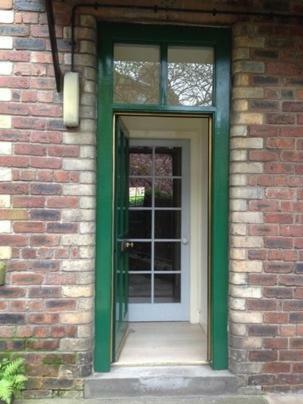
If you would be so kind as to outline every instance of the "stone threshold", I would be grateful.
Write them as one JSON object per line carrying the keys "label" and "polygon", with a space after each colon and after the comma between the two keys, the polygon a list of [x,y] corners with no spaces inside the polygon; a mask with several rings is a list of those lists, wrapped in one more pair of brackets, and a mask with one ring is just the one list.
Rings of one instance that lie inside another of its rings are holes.
{"label": "stone threshold", "polygon": [[84,398],[97,398],[148,397],[176,396],[174,397],[229,394],[236,393],[239,387],[239,379],[227,370],[217,371],[213,370],[207,365],[201,366],[152,366],[148,367],[138,366],[113,366],[110,372],[106,373],[96,373],[85,379]]}

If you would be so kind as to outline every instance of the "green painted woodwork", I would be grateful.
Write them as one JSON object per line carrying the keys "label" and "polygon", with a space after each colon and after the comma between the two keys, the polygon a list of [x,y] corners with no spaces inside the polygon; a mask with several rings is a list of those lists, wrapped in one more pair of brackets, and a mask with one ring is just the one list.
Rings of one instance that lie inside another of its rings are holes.
{"label": "green painted woodwork", "polygon": [[112,59],[106,56],[111,54],[111,42],[100,42],[99,55],[105,56],[98,59],[99,85],[98,119],[97,136],[97,166],[96,213],[96,260],[95,283],[96,293],[95,304],[95,370],[100,371],[109,371],[112,358],[111,356],[112,336],[112,305],[113,293],[112,295],[113,275],[112,271],[113,265],[113,215],[113,142],[112,133],[113,129],[112,102]]}
{"label": "green painted woodwork", "polygon": [[167,59],[167,55],[168,51],[167,48],[167,44],[161,44],[160,52],[161,58],[161,69],[160,74],[161,72],[160,87],[160,105],[165,107],[163,108],[167,108],[167,100],[168,84],[168,80]]}
{"label": "green painted woodwork", "polygon": [[[98,112],[97,161],[97,235],[96,258],[96,322],[94,367],[96,371],[109,371],[112,358],[111,354],[115,348],[112,344],[113,336],[113,305],[115,300],[113,294],[113,260],[114,242],[113,235],[114,217],[113,204],[114,196],[113,177],[114,167],[113,154],[115,146],[113,136],[113,117],[115,113],[139,113],[205,115],[212,117],[212,166],[211,195],[210,299],[210,326],[211,364],[214,369],[224,369],[228,367],[227,344],[227,317],[228,309],[227,302],[228,280],[228,195],[229,105],[230,83],[230,30],[221,28],[206,28],[196,27],[119,24],[102,23],[99,28],[100,47],[99,52],[99,89]],[[159,105],[121,104],[113,104],[113,78],[112,74],[113,44],[120,43],[132,43],[159,44],[161,52],[161,64],[160,101]],[[167,95],[167,45],[198,46],[212,46],[215,50],[214,106],[208,107],[165,106]]]}
{"label": "green painted woodwork", "polygon": [[228,367],[228,341],[227,337],[228,319],[228,210],[228,198],[229,194],[228,185],[229,161],[229,101],[230,87],[229,36],[226,32],[225,45],[216,47],[216,70],[215,97],[216,111],[213,116],[212,151],[211,206],[211,246],[210,269],[211,281],[210,302],[211,308],[210,329],[211,355],[212,367],[215,369],[223,369]]}
{"label": "green painted woodwork", "polygon": [[191,115],[196,115],[201,116],[201,114],[205,114],[209,115],[211,112],[215,112],[216,108],[211,106],[209,107],[191,107],[183,106],[161,105],[157,105],[123,104],[113,104],[113,112],[120,112],[129,113],[133,112],[140,113],[177,113],[184,114],[188,113]]}
{"label": "green painted woodwork", "polygon": [[128,229],[128,137],[126,129],[123,126],[121,121],[117,116],[115,124],[115,180],[114,213],[114,261],[113,265],[114,281],[114,287],[113,334],[113,360],[117,360],[127,331],[128,297],[128,257],[127,249],[123,249],[123,240],[127,239]]}

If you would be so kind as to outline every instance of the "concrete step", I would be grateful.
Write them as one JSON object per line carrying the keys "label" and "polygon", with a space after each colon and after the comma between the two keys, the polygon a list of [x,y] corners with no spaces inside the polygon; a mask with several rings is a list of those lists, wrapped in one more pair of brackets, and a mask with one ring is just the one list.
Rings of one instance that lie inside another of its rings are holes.
{"label": "concrete step", "polygon": [[[166,397],[168,396],[154,398],[150,397],[122,398],[76,399],[63,399],[57,398],[38,400],[40,399],[26,400],[17,400],[15,404],[244,404],[269,404],[265,397],[261,396],[225,395],[218,396],[216,397],[207,395],[209,396],[191,397]],[[286,402],[282,402],[286,404],[295,404],[302,403],[302,401],[294,401]],[[279,404],[273,401],[271,404]]]}
{"label": "concrete step", "polygon": [[116,398],[139,397],[154,397],[171,396],[178,397],[229,394],[236,393],[238,389],[238,379],[228,371],[214,371],[208,366],[164,366],[142,367],[134,367],[114,366],[110,372],[106,373],[96,373],[86,379],[84,392],[85,398]]}

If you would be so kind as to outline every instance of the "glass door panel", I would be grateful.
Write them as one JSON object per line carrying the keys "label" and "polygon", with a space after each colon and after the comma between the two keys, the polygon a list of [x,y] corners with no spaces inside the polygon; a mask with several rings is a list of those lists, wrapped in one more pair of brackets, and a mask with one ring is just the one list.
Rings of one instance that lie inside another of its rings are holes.
{"label": "glass door panel", "polygon": [[129,270],[133,272],[133,271],[150,272],[151,270],[151,242],[135,242],[133,248],[130,249],[129,254]]}
{"label": "glass door panel", "polygon": [[147,238],[151,238],[151,219],[152,219],[150,210],[130,210],[129,213],[129,238],[140,239],[142,239],[142,241]]}
{"label": "glass door panel", "polygon": [[182,244],[182,239],[188,237],[189,177],[189,161],[187,141],[158,140],[153,141],[131,140],[129,155],[129,239],[134,245],[129,252],[129,321],[178,321],[187,320],[189,315],[188,288],[189,264],[188,245]]}
{"label": "glass door panel", "polygon": [[181,298],[181,283],[180,274],[155,274],[154,299],[154,303],[179,303]]}
{"label": "glass door panel", "polygon": [[181,179],[169,178],[163,178],[159,179],[157,178],[154,185],[155,191],[155,206],[158,207],[177,207],[175,208],[181,207]]}
{"label": "glass door panel", "polygon": [[181,147],[155,147],[155,176],[181,176],[182,167],[181,158]]}
{"label": "glass door panel", "polygon": [[130,176],[152,176],[152,148],[148,147],[140,146],[136,146],[138,147],[133,146],[129,154],[129,172]]}
{"label": "glass door panel", "polygon": [[165,210],[159,211],[155,210],[155,227],[154,231],[156,239],[168,239],[172,240],[181,238],[181,210],[175,211]]}
{"label": "glass door panel", "polygon": [[[130,274],[129,277],[129,304],[134,303],[134,304],[143,303],[151,303],[151,275],[149,274]],[[131,321],[131,317],[129,320]]]}
{"label": "glass door panel", "polygon": [[155,242],[154,247],[154,271],[176,271],[181,272],[181,242],[161,242]]}
{"label": "glass door panel", "polygon": [[152,187],[151,180],[146,178],[130,178],[129,183],[129,206],[134,207],[150,207],[151,205]]}

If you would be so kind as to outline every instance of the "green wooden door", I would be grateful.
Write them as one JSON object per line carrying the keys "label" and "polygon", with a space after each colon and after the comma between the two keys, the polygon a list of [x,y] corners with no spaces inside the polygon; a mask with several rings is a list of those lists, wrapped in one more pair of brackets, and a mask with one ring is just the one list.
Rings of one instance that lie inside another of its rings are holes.
{"label": "green wooden door", "polygon": [[113,361],[117,360],[127,331],[128,297],[128,248],[131,244],[126,241],[128,230],[128,136],[126,130],[123,126],[121,120],[117,117],[116,121],[115,132],[115,184],[114,223],[114,305],[113,340]]}

